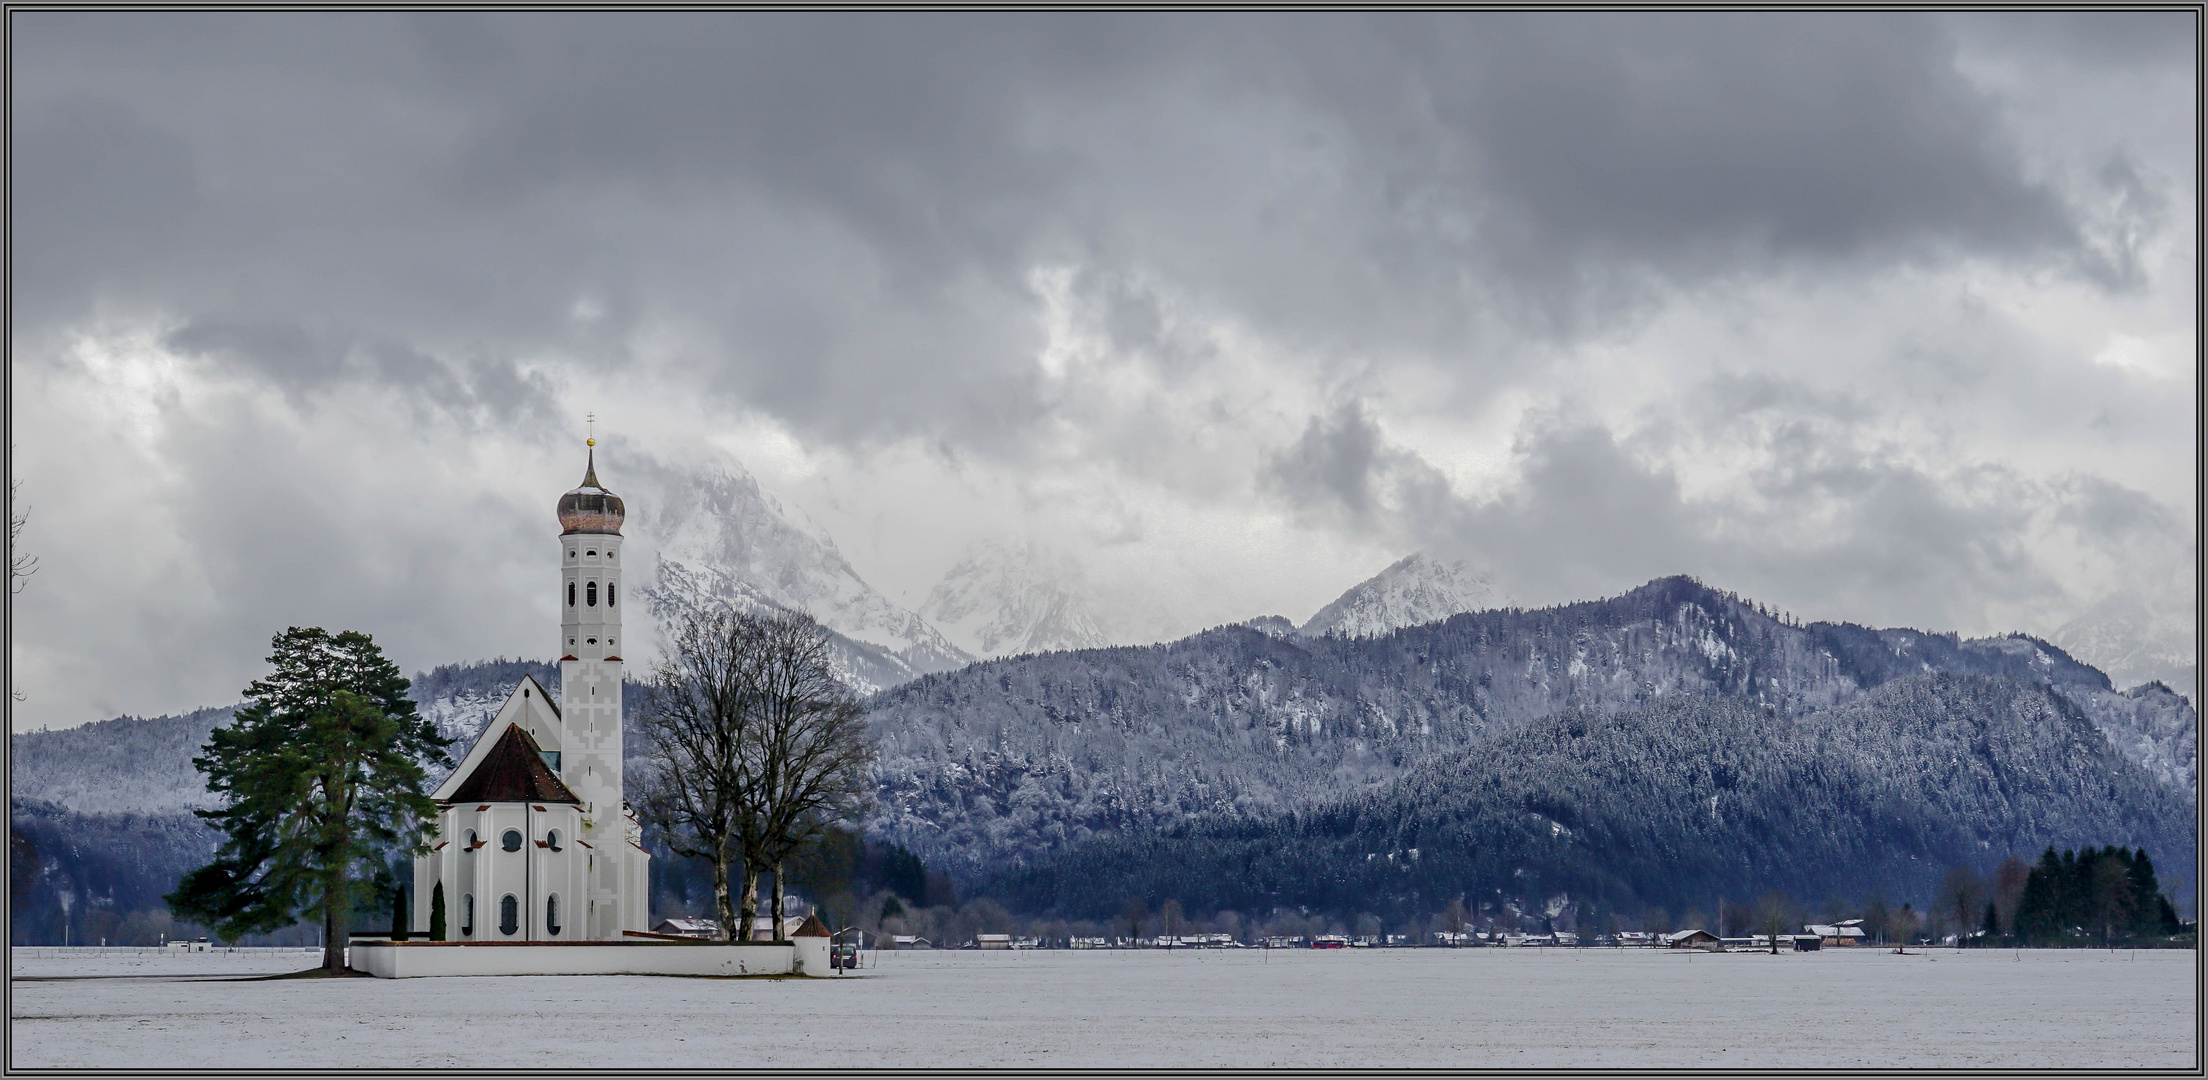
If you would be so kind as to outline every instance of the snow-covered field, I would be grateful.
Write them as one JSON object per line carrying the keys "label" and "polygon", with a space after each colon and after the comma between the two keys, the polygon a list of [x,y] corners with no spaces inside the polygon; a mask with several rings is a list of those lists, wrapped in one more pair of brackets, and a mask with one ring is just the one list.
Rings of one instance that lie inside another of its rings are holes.
{"label": "snow-covered field", "polygon": [[[1687,955],[1644,950],[1480,949],[1353,951],[882,953],[873,968],[840,979],[722,980],[635,977],[266,981],[253,976],[313,966],[303,954],[62,956],[20,949],[11,963],[13,1068],[470,1067],[480,1068],[977,1067],[1921,1067],[2044,1068],[2197,1067],[2195,952],[2040,951]],[[573,1027],[570,1017],[603,1012],[611,1004],[627,1017],[617,1024]]]}

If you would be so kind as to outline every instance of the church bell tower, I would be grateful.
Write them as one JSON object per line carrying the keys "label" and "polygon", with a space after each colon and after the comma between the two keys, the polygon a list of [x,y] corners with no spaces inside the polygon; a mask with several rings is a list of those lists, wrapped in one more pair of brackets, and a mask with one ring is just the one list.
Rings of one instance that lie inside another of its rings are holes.
{"label": "church bell tower", "polygon": [[561,582],[561,750],[557,769],[563,782],[584,802],[582,839],[589,868],[586,902],[574,906],[593,940],[619,939],[623,930],[646,930],[645,868],[648,857],[638,843],[641,837],[623,799],[622,590],[621,528],[625,514],[624,502],[601,484],[595,472],[595,438],[586,441],[586,471],[582,483],[559,499]]}

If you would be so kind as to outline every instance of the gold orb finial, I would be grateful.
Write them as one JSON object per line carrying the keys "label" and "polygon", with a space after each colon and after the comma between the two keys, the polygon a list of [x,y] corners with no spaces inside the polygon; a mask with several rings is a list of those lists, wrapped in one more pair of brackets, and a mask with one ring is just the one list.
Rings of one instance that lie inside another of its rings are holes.
{"label": "gold orb finial", "polygon": [[586,446],[593,447],[595,446],[595,442],[594,438],[586,438]]}

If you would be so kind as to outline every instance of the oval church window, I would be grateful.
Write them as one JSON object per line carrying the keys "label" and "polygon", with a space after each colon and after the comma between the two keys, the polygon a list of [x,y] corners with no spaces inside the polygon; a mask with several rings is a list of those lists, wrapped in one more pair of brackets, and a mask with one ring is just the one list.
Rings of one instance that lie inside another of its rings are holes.
{"label": "oval church window", "polygon": [[501,846],[505,851],[512,852],[521,850],[523,839],[521,833],[516,830],[508,829],[501,836]]}
{"label": "oval church window", "polygon": [[518,931],[518,900],[512,893],[501,897],[499,931],[505,935],[512,935]]}
{"label": "oval church window", "polygon": [[548,849],[553,852],[560,852],[563,848],[562,839],[559,831],[555,829],[547,833],[546,842]]}

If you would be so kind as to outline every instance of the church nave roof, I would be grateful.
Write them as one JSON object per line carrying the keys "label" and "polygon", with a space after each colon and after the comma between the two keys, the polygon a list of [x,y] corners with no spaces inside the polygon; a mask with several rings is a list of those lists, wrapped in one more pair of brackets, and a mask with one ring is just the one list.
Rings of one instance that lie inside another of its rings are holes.
{"label": "church nave roof", "polygon": [[538,743],[519,725],[509,724],[495,745],[445,801],[449,804],[468,803],[531,802],[580,804],[580,800],[562,782],[545,761]]}

